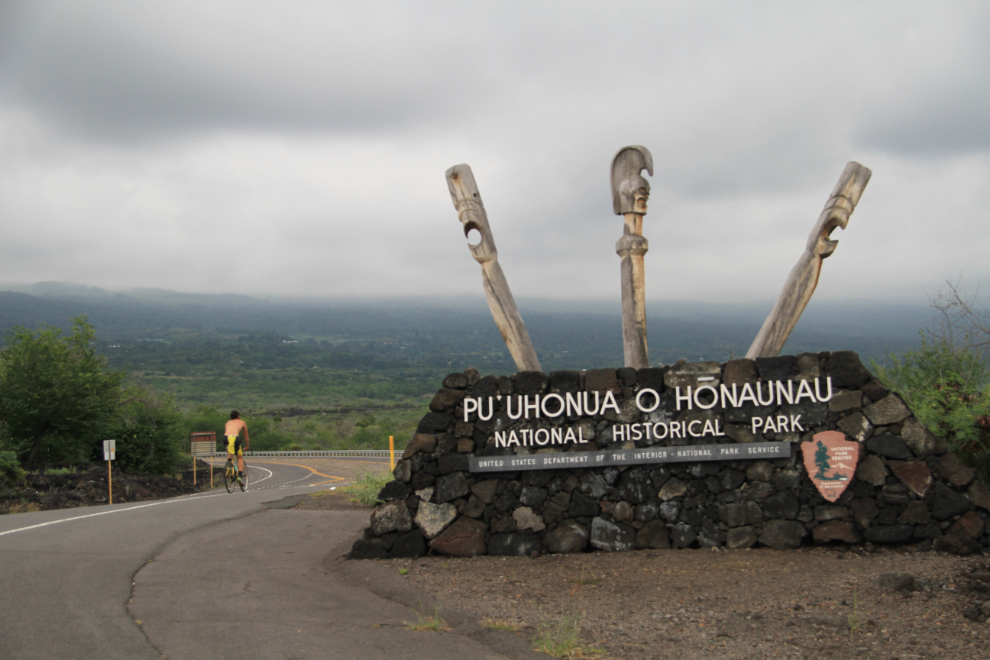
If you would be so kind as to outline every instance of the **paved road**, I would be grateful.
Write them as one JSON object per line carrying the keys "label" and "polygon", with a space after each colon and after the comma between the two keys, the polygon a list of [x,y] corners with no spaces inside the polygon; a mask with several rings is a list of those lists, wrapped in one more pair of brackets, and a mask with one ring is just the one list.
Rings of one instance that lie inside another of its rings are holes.
{"label": "paved road", "polygon": [[[224,574],[195,574],[183,568],[163,584],[160,571],[149,571],[154,578],[148,587],[173,596],[141,601],[154,610],[140,626],[128,606],[139,571],[159,556],[168,557],[185,543],[203,544],[195,555],[207,564],[224,557],[224,552],[242,553],[245,566],[266,566],[264,558],[247,551],[252,548],[280,554],[279,566],[294,571],[290,547],[306,547],[302,560],[310,571],[334,546],[367,524],[365,513],[264,511],[263,503],[344,484],[362,470],[381,468],[382,463],[361,459],[260,459],[250,462],[251,487],[247,493],[220,491],[158,501],[0,516],[0,659],[70,658],[81,659],[188,657],[256,657],[243,645],[234,653],[222,632],[202,639],[204,653],[168,652],[172,647],[182,649],[182,640],[172,636],[186,634],[164,623],[186,617],[187,594],[206,593],[195,605],[201,618],[210,621],[223,603],[231,603],[228,592],[220,587],[229,578]],[[306,601],[313,593],[312,584],[284,583],[276,590],[232,602],[238,608],[262,610],[272,602]],[[280,639],[276,634],[263,657],[311,657],[282,653]],[[250,529],[267,529],[263,545],[249,534]],[[269,513],[282,523],[260,525]]]}

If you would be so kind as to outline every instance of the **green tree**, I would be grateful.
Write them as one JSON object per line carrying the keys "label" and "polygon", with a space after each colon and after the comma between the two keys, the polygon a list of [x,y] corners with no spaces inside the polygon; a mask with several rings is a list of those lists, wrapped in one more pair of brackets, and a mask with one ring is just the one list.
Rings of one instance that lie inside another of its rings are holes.
{"label": "green tree", "polygon": [[142,385],[132,385],[122,392],[123,400],[119,403],[116,413],[116,423],[108,436],[117,440],[116,464],[122,469],[139,472],[164,473],[172,471],[182,458],[181,454],[188,436],[185,432],[182,416],[170,396],[160,394]]}
{"label": "green tree", "polygon": [[815,463],[818,469],[817,478],[826,479],[825,475],[831,468],[828,459],[828,451],[822,441],[817,442],[817,449],[814,456]]}
{"label": "green tree", "polygon": [[6,347],[0,353],[0,416],[8,439],[26,467],[32,470],[44,450],[48,463],[69,463],[89,460],[113,421],[119,399],[124,373],[107,369],[105,361],[93,348],[95,333],[85,316],[74,318],[71,334],[63,337],[61,329],[46,327],[33,331],[22,327],[14,328],[6,334]]}

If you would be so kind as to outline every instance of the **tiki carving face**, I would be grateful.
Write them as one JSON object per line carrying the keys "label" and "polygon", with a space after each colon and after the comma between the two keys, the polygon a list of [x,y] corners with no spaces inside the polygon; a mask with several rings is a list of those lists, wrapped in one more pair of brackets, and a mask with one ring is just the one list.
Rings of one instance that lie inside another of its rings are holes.
{"label": "tiki carving face", "polygon": [[641,171],[645,169],[652,175],[653,166],[651,153],[644,147],[638,146],[629,146],[620,150],[613,159],[611,176],[613,199],[613,210],[618,215],[632,213],[643,215],[647,213],[647,204],[650,188],[649,182],[641,175]]}

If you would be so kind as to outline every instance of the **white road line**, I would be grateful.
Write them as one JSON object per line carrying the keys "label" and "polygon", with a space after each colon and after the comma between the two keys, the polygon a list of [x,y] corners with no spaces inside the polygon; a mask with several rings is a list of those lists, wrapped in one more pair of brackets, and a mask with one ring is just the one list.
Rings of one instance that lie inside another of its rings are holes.
{"label": "white road line", "polygon": [[[78,520],[115,513],[125,512],[148,507],[185,501],[191,499],[187,497],[160,501],[124,508],[105,511],[79,516],[75,516],[47,522],[21,528],[0,532],[0,536],[28,530],[35,529],[66,522]],[[206,495],[199,495],[194,499],[200,499],[204,497],[216,497],[221,495],[221,493]]]}
{"label": "white road line", "polygon": [[273,475],[272,471],[260,467],[248,465],[248,470],[254,469],[261,470],[268,472],[268,476],[256,481],[251,480],[250,484],[258,483],[262,482],[272,477]]}
{"label": "white road line", "polygon": [[[123,508],[116,509],[78,516],[74,516],[11,530],[0,532],[0,536],[41,528],[61,523],[90,518],[115,513],[126,512],[149,507],[211,497],[220,497],[229,493],[200,493]],[[287,483],[258,488],[260,490],[276,488],[280,489],[287,488],[312,488],[316,485],[289,486],[289,485],[316,475],[311,474]],[[260,479],[258,483],[273,477],[272,471],[256,466],[248,466],[248,469],[253,469],[263,470],[269,473],[266,477]]]}

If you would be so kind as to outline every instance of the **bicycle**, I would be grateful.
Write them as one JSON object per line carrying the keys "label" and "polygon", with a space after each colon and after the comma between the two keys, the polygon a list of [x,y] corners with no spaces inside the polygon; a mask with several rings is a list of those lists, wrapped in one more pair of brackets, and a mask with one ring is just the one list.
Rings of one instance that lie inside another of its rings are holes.
{"label": "bicycle", "polygon": [[248,465],[244,463],[245,470],[243,476],[239,475],[235,461],[229,454],[225,465],[224,476],[224,481],[225,487],[228,493],[232,493],[235,485],[239,485],[241,491],[244,492],[248,489]]}

